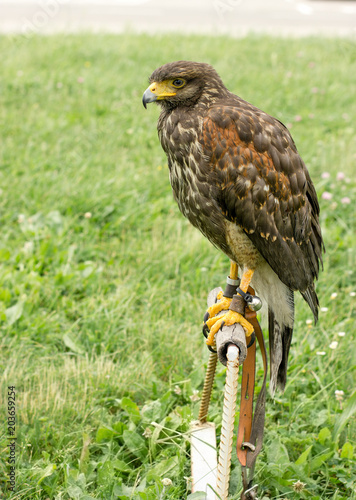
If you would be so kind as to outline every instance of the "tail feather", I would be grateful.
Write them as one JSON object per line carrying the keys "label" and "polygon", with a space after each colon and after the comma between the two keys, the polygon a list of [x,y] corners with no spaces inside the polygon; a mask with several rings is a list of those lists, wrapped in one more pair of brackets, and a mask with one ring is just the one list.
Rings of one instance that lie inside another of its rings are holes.
{"label": "tail feather", "polygon": [[307,302],[314,316],[315,325],[316,324],[318,320],[319,301],[316,293],[314,284],[312,284],[305,292],[301,292],[301,294],[306,302]]}
{"label": "tail feather", "polygon": [[287,368],[288,358],[293,332],[293,328],[285,325],[280,325],[276,320],[273,312],[270,308],[268,312],[269,332],[269,341],[270,363],[270,391],[273,396],[277,387],[284,392],[287,378]]}

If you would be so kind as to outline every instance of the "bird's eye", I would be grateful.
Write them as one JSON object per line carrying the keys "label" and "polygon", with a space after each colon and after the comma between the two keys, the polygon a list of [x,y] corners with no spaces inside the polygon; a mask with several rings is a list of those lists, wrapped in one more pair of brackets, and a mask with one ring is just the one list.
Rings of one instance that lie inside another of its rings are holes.
{"label": "bird's eye", "polygon": [[186,82],[182,79],[175,79],[174,81],[173,79],[172,85],[177,88],[178,88],[182,87],[185,83]]}

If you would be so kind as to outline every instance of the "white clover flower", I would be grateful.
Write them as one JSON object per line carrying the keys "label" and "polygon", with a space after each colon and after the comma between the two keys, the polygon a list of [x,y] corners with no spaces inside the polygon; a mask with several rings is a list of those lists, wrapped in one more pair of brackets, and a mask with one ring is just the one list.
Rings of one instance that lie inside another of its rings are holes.
{"label": "white clover flower", "polygon": [[299,492],[303,491],[303,489],[307,485],[299,480],[297,482],[293,483],[293,489],[295,492]]}
{"label": "white clover flower", "polygon": [[152,436],[152,431],[149,427],[145,427],[147,428],[145,429],[142,435],[146,438],[148,439],[149,438]]}
{"label": "white clover flower", "polygon": [[192,395],[190,396],[190,400],[193,402],[195,402],[199,400],[200,398],[198,394],[199,391],[198,390],[194,390]]}
{"label": "white clover flower", "polygon": [[331,294],[330,298],[333,300],[337,297],[338,294],[335,292]]}
{"label": "white clover flower", "polygon": [[177,395],[181,395],[182,394],[182,390],[177,384],[174,388],[173,392]]}
{"label": "white clover flower", "polygon": [[344,391],[340,390],[335,390],[335,394],[336,400],[340,402],[343,401],[344,393]]}
{"label": "white clover flower", "polygon": [[163,478],[162,481],[163,486],[167,487],[172,485],[173,484],[171,479],[167,478]]}
{"label": "white clover flower", "polygon": [[322,194],[322,199],[327,200],[331,200],[333,196],[332,193],[328,192],[329,191],[324,191]]}
{"label": "white clover flower", "polygon": [[306,325],[312,325],[313,324],[313,320],[311,319],[307,319],[306,321]]}
{"label": "white clover flower", "polygon": [[342,331],[340,332],[338,332],[338,336],[340,337],[344,337],[346,334],[346,332]]}
{"label": "white clover flower", "polygon": [[25,253],[32,253],[32,252],[34,248],[34,243],[32,241],[28,241],[26,242],[25,243],[23,249]]}
{"label": "white clover flower", "polygon": [[338,343],[337,341],[333,341],[329,346],[330,349],[334,350],[338,347]]}
{"label": "white clover flower", "polygon": [[348,197],[344,197],[341,199],[341,203],[344,204],[349,204],[351,203],[351,199]]}
{"label": "white clover flower", "polygon": [[352,297],[355,297],[356,296],[356,292],[353,291],[352,293],[351,291],[349,295]]}
{"label": "white clover flower", "polygon": [[86,212],[84,215],[84,216],[86,219],[90,219],[92,217],[92,213],[90,212]]}
{"label": "white clover flower", "polygon": [[317,350],[316,355],[321,356],[327,355],[326,354],[326,352],[324,351],[318,351]]}
{"label": "white clover flower", "polygon": [[320,308],[321,312],[327,312],[328,311],[328,307],[322,307]]}

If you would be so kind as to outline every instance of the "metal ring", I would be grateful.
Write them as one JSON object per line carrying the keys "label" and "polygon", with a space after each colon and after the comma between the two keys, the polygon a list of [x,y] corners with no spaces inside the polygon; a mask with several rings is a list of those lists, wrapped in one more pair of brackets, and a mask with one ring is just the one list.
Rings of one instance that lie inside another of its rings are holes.
{"label": "metal ring", "polygon": [[[258,484],[256,484],[250,487],[248,488],[250,489],[245,490],[244,493],[245,495],[250,493],[254,493],[256,492],[252,491],[258,487]],[[251,498],[257,498],[254,495],[252,496],[249,497]],[[252,482],[252,479],[249,484],[249,487]]]}
{"label": "metal ring", "polygon": [[248,442],[243,442],[242,445],[242,449],[247,448],[253,452],[254,452],[256,448],[252,443]]}
{"label": "metal ring", "polygon": [[236,279],[233,279],[228,276],[227,276],[226,280],[227,284],[238,287],[240,283],[240,279],[234,280]]}

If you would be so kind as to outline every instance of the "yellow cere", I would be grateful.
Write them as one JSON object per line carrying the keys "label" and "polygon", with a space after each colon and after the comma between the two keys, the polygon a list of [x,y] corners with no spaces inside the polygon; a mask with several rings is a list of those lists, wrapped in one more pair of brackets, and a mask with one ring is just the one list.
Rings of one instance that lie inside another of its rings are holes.
{"label": "yellow cere", "polygon": [[163,98],[176,95],[176,92],[173,92],[174,88],[172,85],[172,80],[166,80],[162,82],[154,82],[149,86],[149,90],[156,95],[157,95],[157,100],[163,99]]}

